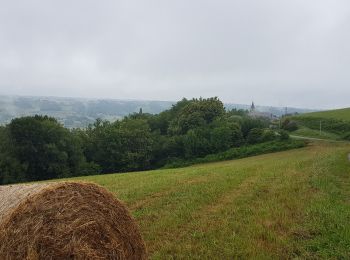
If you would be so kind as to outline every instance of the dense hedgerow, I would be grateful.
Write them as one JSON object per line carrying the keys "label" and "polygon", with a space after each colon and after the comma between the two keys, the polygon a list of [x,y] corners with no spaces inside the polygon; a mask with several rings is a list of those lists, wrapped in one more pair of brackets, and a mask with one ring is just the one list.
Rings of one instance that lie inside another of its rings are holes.
{"label": "dense hedgerow", "polygon": [[262,154],[275,152],[299,148],[306,146],[306,142],[301,140],[294,140],[290,139],[287,141],[274,141],[251,145],[247,145],[240,147],[236,148],[232,148],[224,152],[213,154],[208,155],[202,158],[198,158],[191,160],[183,160],[174,158],[172,162],[170,162],[163,167],[166,168],[174,168],[187,166],[195,164],[204,163],[227,160],[238,159]]}
{"label": "dense hedgerow", "polygon": [[241,110],[226,111],[221,101],[217,98],[184,100],[180,101],[171,108],[156,115],[140,113],[135,113],[115,122],[111,122],[99,120],[85,129],[67,130],[56,119],[45,116],[22,117],[14,119],[7,125],[0,128],[0,183],[22,182],[103,173],[132,171],[153,169],[171,165],[186,165],[187,163],[230,159],[286,149],[300,145],[289,141],[288,133],[269,129],[269,120],[261,118],[251,118],[247,111]]}

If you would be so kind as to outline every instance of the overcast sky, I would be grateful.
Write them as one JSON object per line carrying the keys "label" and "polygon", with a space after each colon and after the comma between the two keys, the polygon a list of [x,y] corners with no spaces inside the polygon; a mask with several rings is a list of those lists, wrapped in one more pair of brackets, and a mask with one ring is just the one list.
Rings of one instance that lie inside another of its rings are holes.
{"label": "overcast sky", "polygon": [[0,0],[0,94],[31,95],[160,100],[177,100],[183,97],[201,97],[217,96],[226,102],[249,103],[254,100],[256,104],[316,108],[326,108],[350,106],[350,0],[344,0],[172,0],[122,0],[54,0],[10,0]]}

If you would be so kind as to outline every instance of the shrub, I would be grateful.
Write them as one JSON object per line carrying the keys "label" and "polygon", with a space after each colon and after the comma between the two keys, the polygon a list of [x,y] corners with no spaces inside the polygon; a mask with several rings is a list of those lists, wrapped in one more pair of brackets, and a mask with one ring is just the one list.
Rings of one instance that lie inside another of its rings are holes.
{"label": "shrub", "polygon": [[288,118],[286,119],[282,122],[282,128],[287,131],[296,131],[298,128],[297,122],[295,121],[293,121]]}
{"label": "shrub", "polygon": [[200,163],[205,163],[219,161],[229,160],[236,159],[268,153],[275,152],[292,149],[304,147],[306,144],[306,142],[302,140],[295,140],[291,139],[287,141],[277,141],[261,143],[260,144],[248,145],[236,148],[232,148],[224,152],[219,153],[215,154],[211,154],[204,157],[190,160],[186,160],[178,159],[172,161],[165,165],[164,168],[174,168],[187,166]]}
{"label": "shrub", "polygon": [[259,143],[263,141],[263,136],[264,130],[260,128],[254,128],[250,130],[247,137],[247,143],[250,144],[254,144]]}
{"label": "shrub", "polygon": [[263,132],[262,137],[262,142],[272,141],[276,139],[276,135],[275,131],[267,129]]}
{"label": "shrub", "polygon": [[350,132],[348,132],[344,134],[340,137],[344,140],[346,140],[350,141]]}
{"label": "shrub", "polygon": [[282,130],[280,131],[279,132],[279,139],[282,140],[288,140],[290,137],[288,133],[288,132]]}

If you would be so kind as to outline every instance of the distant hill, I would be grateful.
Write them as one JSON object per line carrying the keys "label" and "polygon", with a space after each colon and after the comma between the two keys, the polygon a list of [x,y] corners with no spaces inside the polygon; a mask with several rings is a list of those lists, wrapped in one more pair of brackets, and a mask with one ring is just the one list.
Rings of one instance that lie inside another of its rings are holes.
{"label": "distant hill", "polygon": [[[144,113],[156,114],[170,108],[176,101],[155,101],[133,100],[94,99],[54,97],[10,96],[0,96],[0,124],[4,124],[8,123],[14,118],[24,116],[29,116],[37,114],[50,116],[55,118],[64,125],[69,128],[78,128],[85,127],[89,124],[94,122],[98,118],[113,121],[117,120],[131,113],[139,112],[141,108]],[[283,107],[255,106],[257,111],[268,113],[278,116],[284,115],[286,111]],[[226,109],[249,109],[251,105],[225,103]],[[311,112],[313,110],[293,108],[288,108],[287,111],[289,114]]]}
{"label": "distant hill", "polygon": [[0,96],[0,124],[4,124],[10,122],[14,117],[28,116],[38,114],[54,117],[68,128],[76,128],[85,127],[89,124],[94,122],[98,118],[114,121],[134,112],[139,112],[140,108],[146,113],[158,113],[170,107],[175,102],[165,101],[145,101],[123,100],[103,100],[93,99],[73,98],[51,97],[36,97],[14,96]]}
{"label": "distant hill", "polygon": [[322,111],[310,113],[303,114],[302,117],[312,117],[317,118],[334,119],[339,120],[350,121],[350,108],[344,108],[342,109],[330,110],[326,111]]}

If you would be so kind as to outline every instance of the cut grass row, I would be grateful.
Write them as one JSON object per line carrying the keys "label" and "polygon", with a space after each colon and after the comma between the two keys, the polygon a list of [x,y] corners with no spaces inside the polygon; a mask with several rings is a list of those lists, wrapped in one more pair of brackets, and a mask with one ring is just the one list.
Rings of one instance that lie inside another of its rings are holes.
{"label": "cut grass row", "polygon": [[186,168],[159,170],[146,172],[83,177],[79,179],[95,182],[107,188],[126,203],[139,223],[152,259],[193,258],[212,259],[245,258],[349,258],[350,232],[350,200],[350,164],[347,158],[350,147],[344,144],[335,144],[319,143],[301,149],[269,154],[237,160],[198,165]]}

